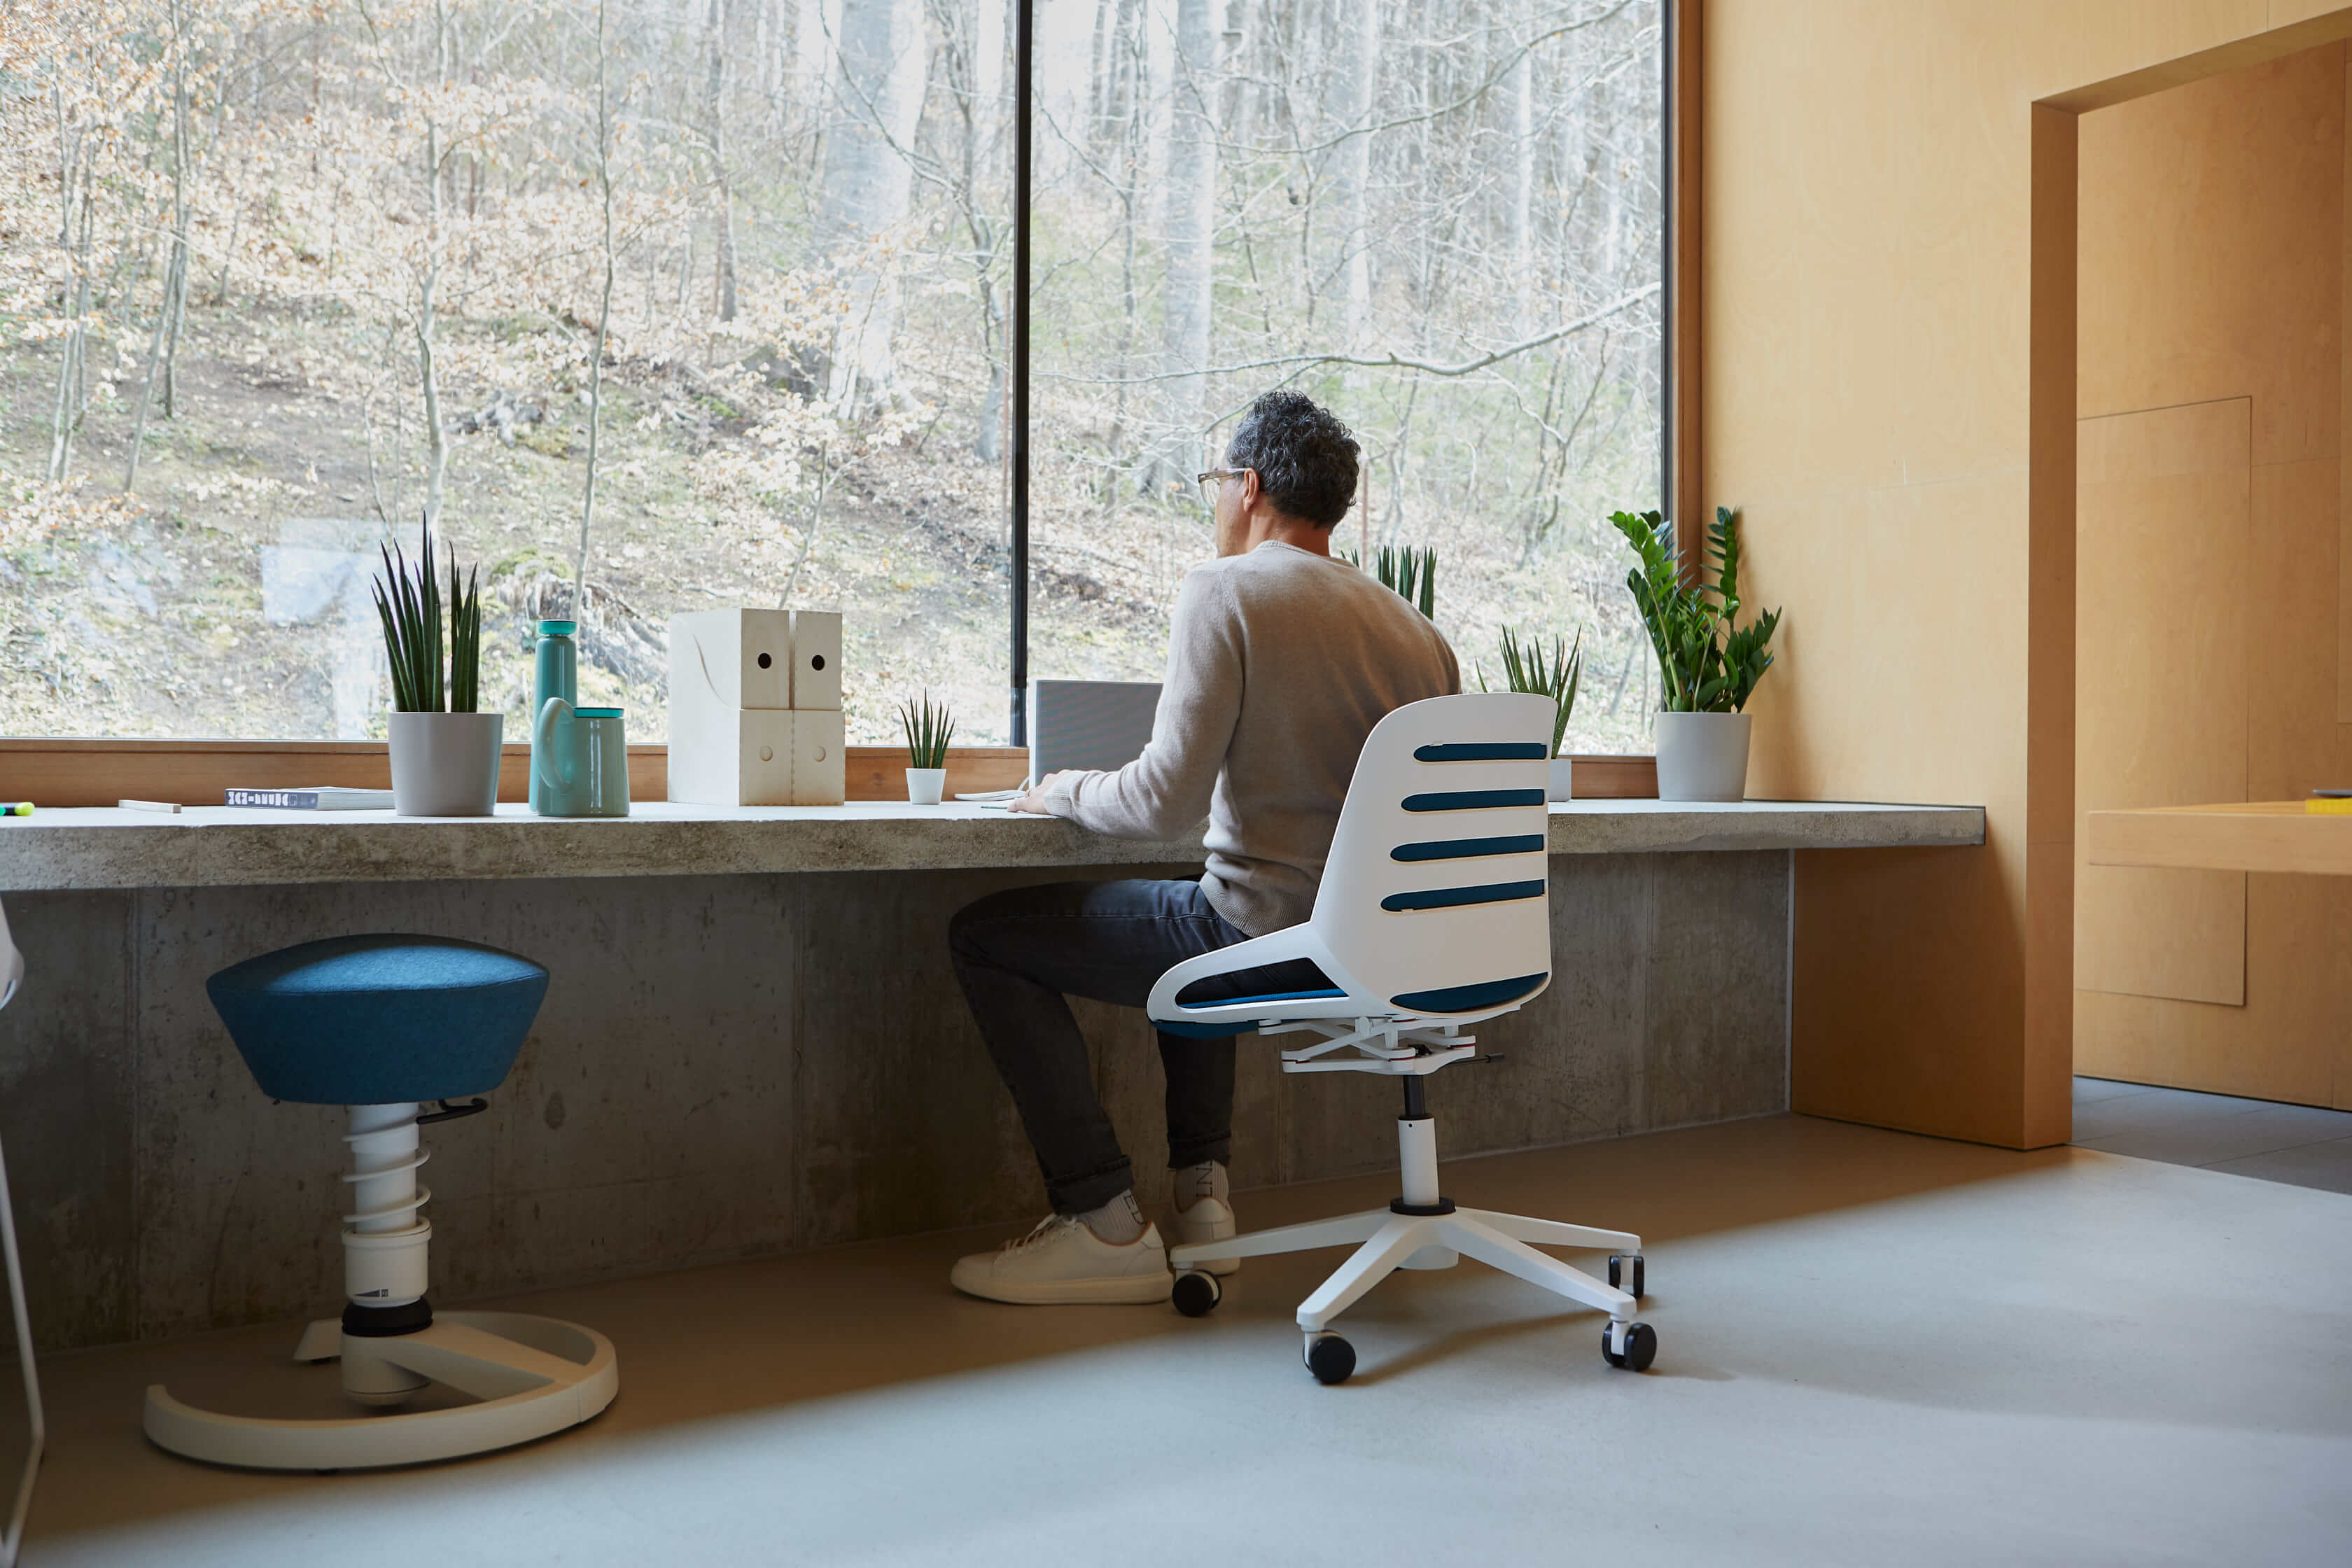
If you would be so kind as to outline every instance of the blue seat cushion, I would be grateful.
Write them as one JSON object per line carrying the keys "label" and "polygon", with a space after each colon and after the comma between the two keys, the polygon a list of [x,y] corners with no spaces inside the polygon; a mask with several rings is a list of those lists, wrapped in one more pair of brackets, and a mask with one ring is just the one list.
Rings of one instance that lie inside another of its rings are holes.
{"label": "blue seat cushion", "polygon": [[327,939],[273,952],[221,971],[207,981],[209,997],[263,1091],[278,1100],[341,1105],[421,1101],[488,1092],[505,1079],[545,996],[549,974],[537,963],[501,950],[447,938],[408,934],[367,934]]}

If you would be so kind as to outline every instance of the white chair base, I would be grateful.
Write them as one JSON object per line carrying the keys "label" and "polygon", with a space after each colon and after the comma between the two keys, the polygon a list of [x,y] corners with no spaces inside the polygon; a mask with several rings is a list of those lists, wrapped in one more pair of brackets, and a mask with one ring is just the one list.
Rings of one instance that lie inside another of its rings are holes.
{"label": "white chair base", "polygon": [[391,1337],[349,1336],[335,1319],[311,1322],[299,1342],[294,1359],[308,1363],[343,1358],[345,1384],[376,1384],[392,1399],[433,1382],[473,1396],[478,1403],[442,1409],[310,1420],[246,1417],[196,1409],[175,1399],[161,1384],[147,1390],[143,1429],[156,1445],[190,1458],[253,1468],[321,1471],[414,1464],[490,1451],[539,1438],[589,1420],[607,1407],[618,1391],[617,1363],[613,1344],[601,1332],[568,1322],[525,1313],[449,1311],[415,1332]]}
{"label": "white chair base", "polygon": [[[1329,1329],[1332,1322],[1396,1268],[1444,1269],[1465,1256],[1609,1316],[1602,1353],[1611,1365],[1644,1371],[1655,1353],[1655,1332],[1633,1320],[1643,1279],[1639,1236],[1521,1215],[1456,1207],[1438,1195],[1433,1119],[1423,1113],[1399,1119],[1403,1196],[1392,1206],[1171,1249],[1170,1263],[1179,1272],[1174,1301],[1186,1315],[1202,1316],[1220,1300],[1223,1289],[1202,1264],[1353,1244],[1357,1250],[1297,1310],[1306,1362],[1320,1382],[1343,1382],[1355,1365],[1353,1349]],[[1536,1249],[1537,1245],[1609,1250],[1612,1279],[1605,1283]],[[1617,1288],[1620,1278],[1634,1290]]]}

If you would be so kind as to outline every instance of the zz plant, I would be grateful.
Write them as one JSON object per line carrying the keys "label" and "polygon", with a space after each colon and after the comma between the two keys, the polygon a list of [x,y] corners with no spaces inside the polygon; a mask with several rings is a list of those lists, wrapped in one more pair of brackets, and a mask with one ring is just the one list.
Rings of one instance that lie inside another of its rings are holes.
{"label": "zz plant", "polygon": [[1628,540],[1641,561],[1626,582],[1658,657],[1662,685],[1661,710],[1678,712],[1736,712],[1741,710],[1774,658],[1767,647],[1781,616],[1779,609],[1762,613],[1744,626],[1734,624],[1739,607],[1739,514],[1733,509],[1718,508],[1705,545],[1715,576],[1706,582],[1705,566],[1687,582],[1681,570],[1672,526],[1659,511],[1612,513],[1611,521]]}
{"label": "zz plant", "polygon": [[461,588],[453,546],[448,548],[446,609],[447,658],[445,685],[444,653],[444,596],[433,573],[434,545],[429,519],[422,524],[421,560],[412,566],[397,544],[380,548],[384,572],[372,582],[392,678],[394,710],[403,712],[476,712],[478,700],[481,610],[477,569],[469,569]]}

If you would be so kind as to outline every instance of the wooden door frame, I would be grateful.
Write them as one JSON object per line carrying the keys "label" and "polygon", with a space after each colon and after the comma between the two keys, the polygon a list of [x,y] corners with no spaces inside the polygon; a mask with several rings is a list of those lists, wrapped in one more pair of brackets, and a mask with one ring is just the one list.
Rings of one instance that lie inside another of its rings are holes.
{"label": "wooden door frame", "polygon": [[[2030,310],[2026,919],[2025,923],[2025,1037],[2029,1068],[2055,1059],[2070,1075],[2073,1058],[2075,684],[2077,327],[2079,116],[2221,74],[2352,37],[2352,6],[2044,98],[2032,104]],[[2047,1109],[2028,1090],[2026,1147],[2063,1141],[2071,1098],[2062,1092]]]}

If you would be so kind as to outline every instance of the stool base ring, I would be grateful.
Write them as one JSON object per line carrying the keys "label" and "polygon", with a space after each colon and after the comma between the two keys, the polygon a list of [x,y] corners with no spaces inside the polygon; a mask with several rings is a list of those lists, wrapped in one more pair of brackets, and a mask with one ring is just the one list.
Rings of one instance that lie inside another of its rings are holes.
{"label": "stool base ring", "polygon": [[438,1312],[430,1327],[399,1337],[343,1339],[340,1324],[330,1320],[310,1325],[297,1351],[298,1359],[318,1360],[342,1351],[370,1356],[476,1397],[477,1403],[445,1409],[332,1419],[287,1420],[240,1416],[196,1409],[175,1400],[160,1383],[148,1388],[143,1428],[150,1439],[173,1454],[217,1464],[271,1470],[338,1470],[423,1463],[490,1451],[539,1438],[590,1420],[607,1407],[618,1390],[617,1360],[609,1339],[593,1330],[558,1320],[515,1312]]}

